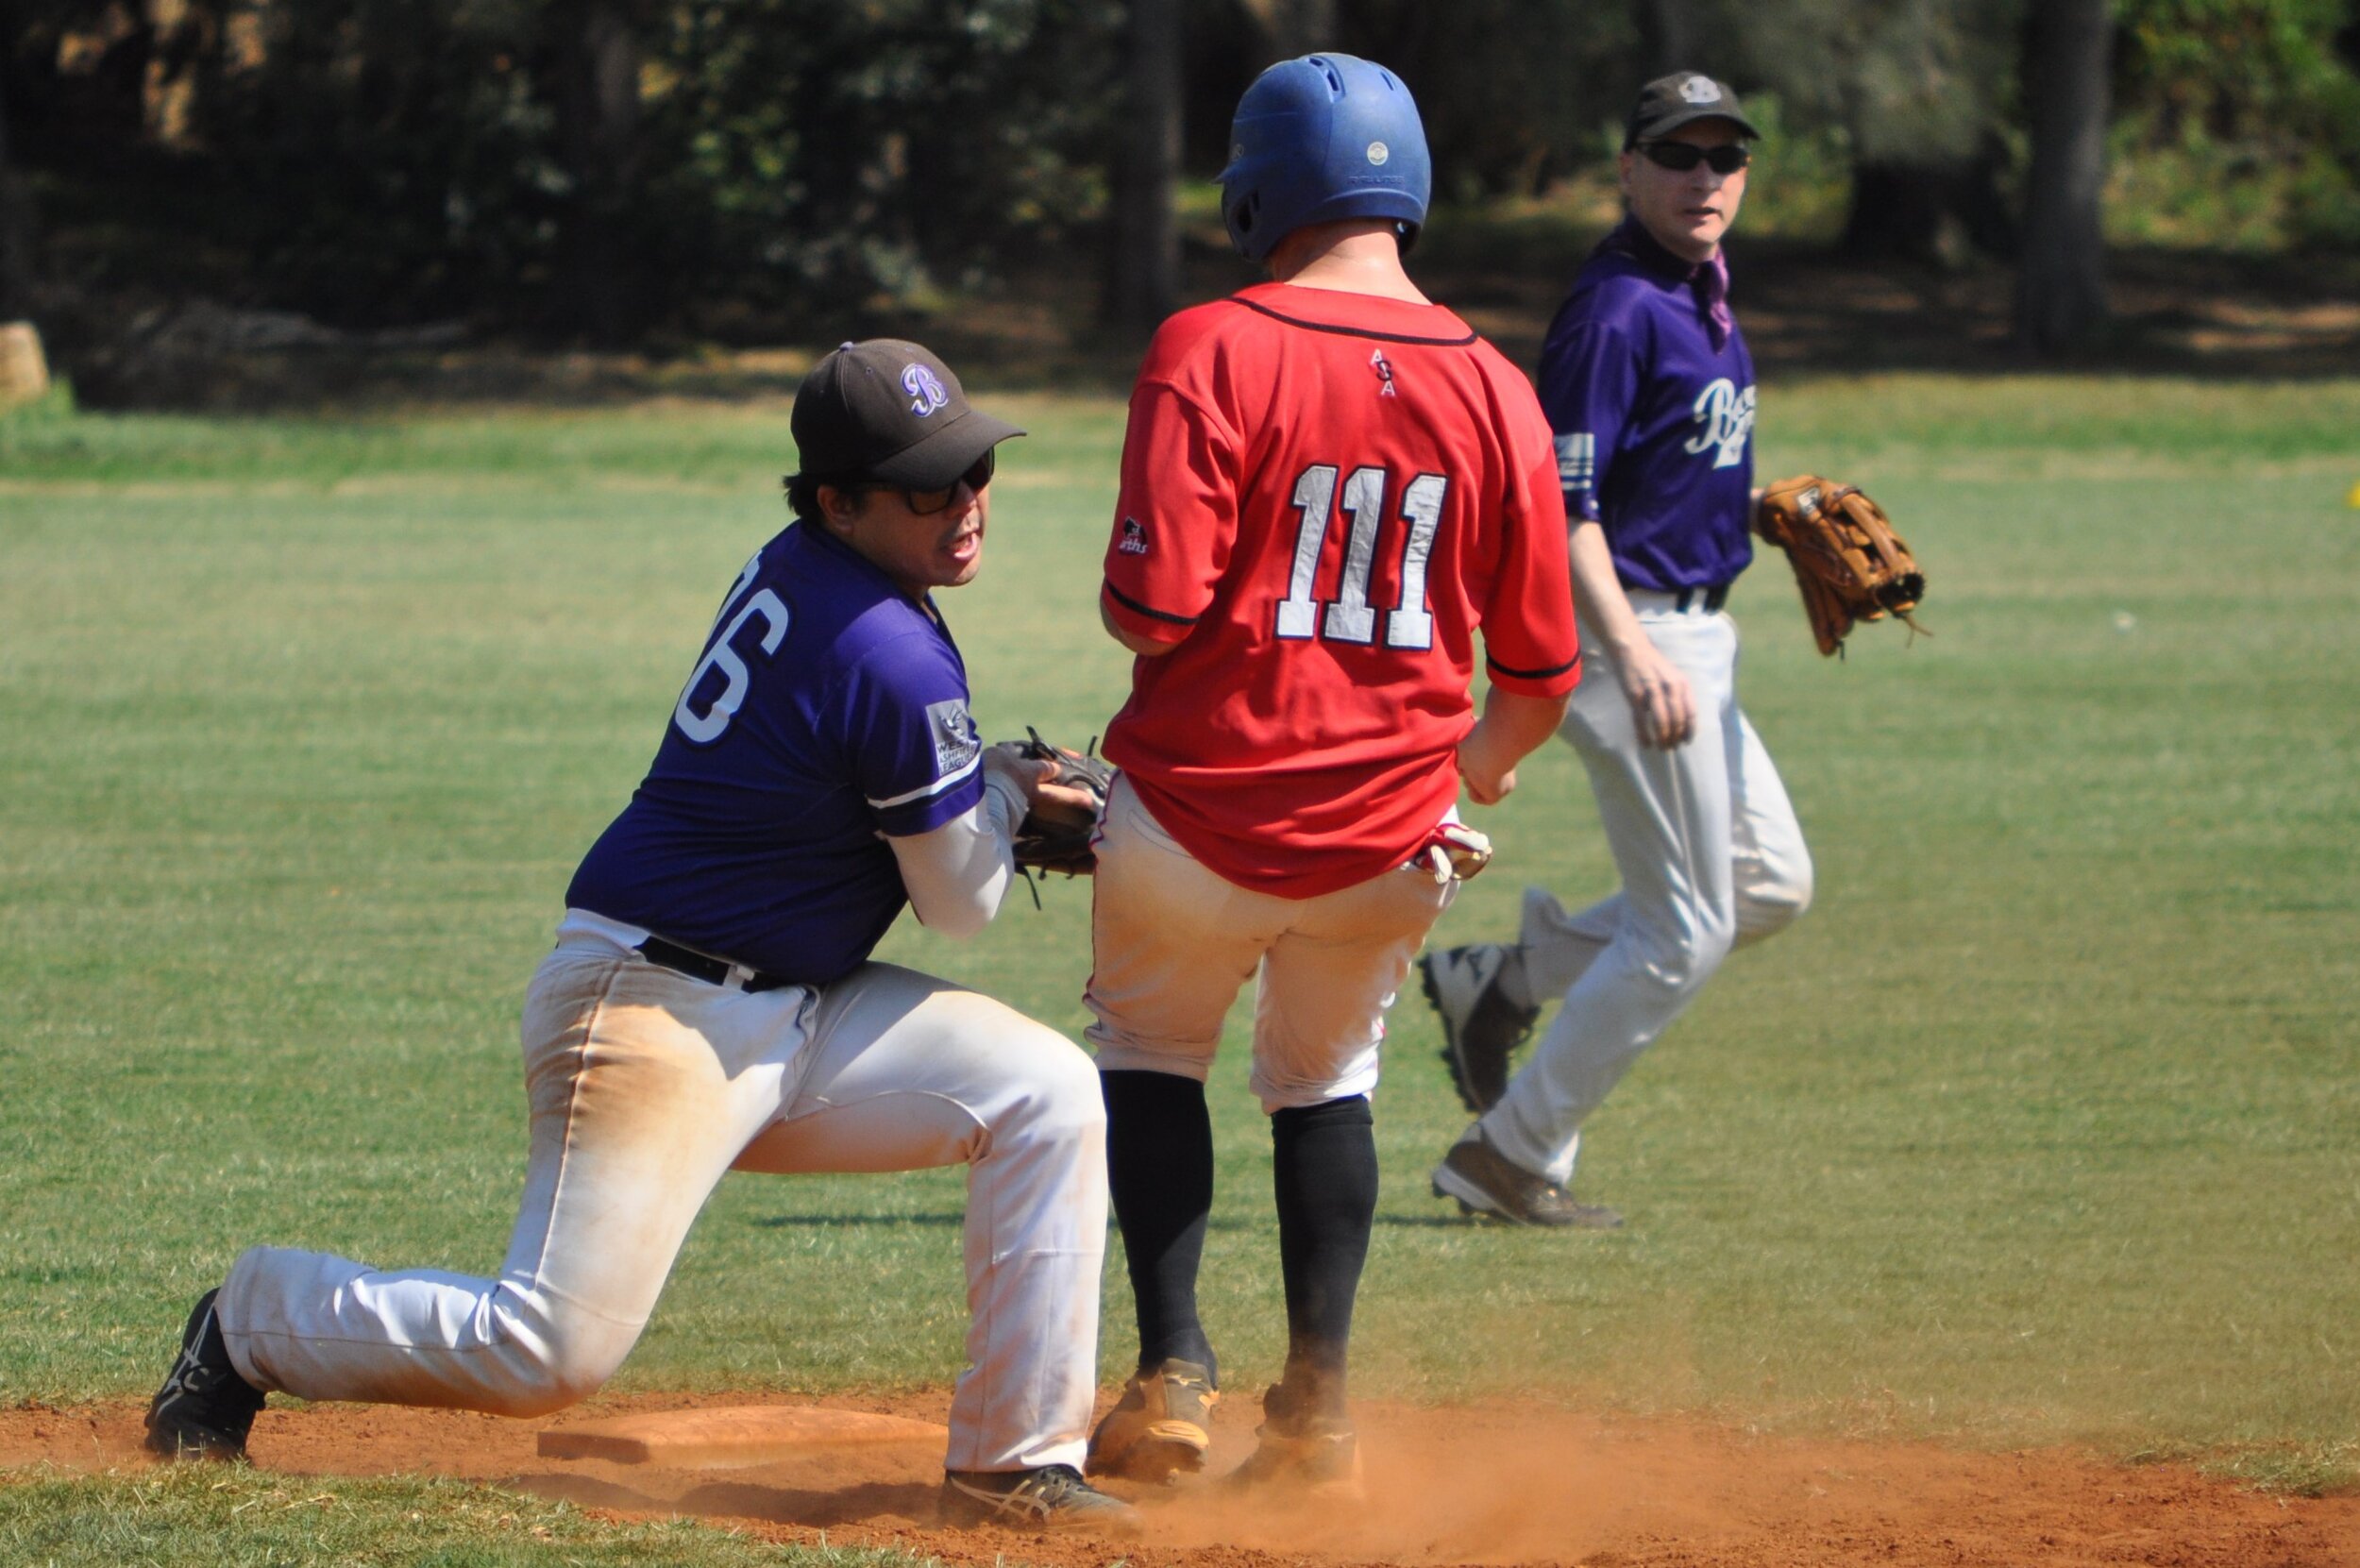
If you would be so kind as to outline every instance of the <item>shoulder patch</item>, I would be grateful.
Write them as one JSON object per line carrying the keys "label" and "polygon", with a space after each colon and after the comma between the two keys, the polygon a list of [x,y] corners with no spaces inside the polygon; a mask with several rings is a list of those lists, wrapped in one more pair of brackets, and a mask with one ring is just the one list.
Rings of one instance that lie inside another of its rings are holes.
{"label": "shoulder patch", "polygon": [[1120,523],[1120,536],[1117,547],[1119,552],[1145,556],[1149,549],[1148,536],[1144,526],[1134,517],[1124,516]]}
{"label": "shoulder patch", "polygon": [[978,758],[983,745],[965,699],[950,699],[928,705],[925,711],[936,755],[937,777],[946,777],[969,767]]}

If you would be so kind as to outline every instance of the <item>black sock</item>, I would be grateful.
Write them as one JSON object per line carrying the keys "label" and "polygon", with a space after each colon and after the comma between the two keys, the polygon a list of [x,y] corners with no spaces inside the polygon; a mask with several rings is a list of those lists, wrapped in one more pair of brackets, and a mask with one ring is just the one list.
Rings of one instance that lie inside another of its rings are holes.
{"label": "black sock", "polygon": [[1340,1417],[1344,1410],[1346,1360],[1357,1288],[1366,1258],[1378,1189],[1378,1170],[1370,1101],[1363,1095],[1281,1110],[1272,1116],[1274,1186],[1290,1338],[1285,1381],[1289,1409]]}
{"label": "black sock", "polygon": [[1110,1195],[1125,1247],[1139,1331],[1139,1369],[1148,1372],[1168,1358],[1203,1364],[1219,1386],[1214,1354],[1197,1316],[1196,1284],[1212,1198],[1214,1167],[1211,1129],[1203,1086],[1188,1078],[1155,1071],[1109,1070],[1100,1076],[1108,1117],[1107,1145]]}

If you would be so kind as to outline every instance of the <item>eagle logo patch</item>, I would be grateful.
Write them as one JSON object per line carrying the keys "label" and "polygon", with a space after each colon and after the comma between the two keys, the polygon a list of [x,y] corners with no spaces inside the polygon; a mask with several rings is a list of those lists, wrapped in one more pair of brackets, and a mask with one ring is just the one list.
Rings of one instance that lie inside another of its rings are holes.
{"label": "eagle logo patch", "polygon": [[927,705],[925,713],[935,751],[938,778],[952,776],[972,764],[982,750],[980,735],[964,699],[951,699]]}

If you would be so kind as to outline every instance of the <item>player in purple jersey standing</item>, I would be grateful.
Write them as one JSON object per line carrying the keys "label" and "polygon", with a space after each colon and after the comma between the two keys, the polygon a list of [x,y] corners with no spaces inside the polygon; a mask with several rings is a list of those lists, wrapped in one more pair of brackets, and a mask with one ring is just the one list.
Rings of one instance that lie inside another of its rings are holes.
{"label": "player in purple jersey standing", "polygon": [[868,956],[906,902],[928,927],[968,936],[990,920],[1013,877],[1009,836],[1031,803],[1087,812],[1090,802],[979,744],[963,664],[932,594],[970,581],[980,568],[997,444],[1022,431],[970,407],[950,369],[917,344],[875,339],[827,355],[799,390],[791,419],[802,470],[787,481],[795,521],[753,555],[726,594],[643,784],[579,867],[553,950],[531,981],[521,1023],[531,1134],[524,1191],[505,1262],[497,1278],[376,1269],[320,1253],[250,1248],[191,1314],[179,1358],[147,1415],[148,1447],[170,1457],[240,1458],[265,1392],[538,1415],[579,1402],[613,1374],[641,1333],[689,1226],[725,1172],[877,1172],[967,1164],[968,1365],[952,1395],[943,1505],[952,1518],[1126,1529],[1133,1511],[1080,1477],[1092,1405],[1106,1202],[1102,1095],[1091,1061],[1060,1035],[984,996]]}
{"label": "player in purple jersey standing", "polygon": [[[1647,84],[1627,120],[1620,168],[1627,215],[1588,259],[1544,340],[1539,380],[1567,503],[1584,673],[1560,733],[1583,758],[1623,885],[1610,898],[1571,914],[1542,887],[1526,888],[1518,942],[1453,948],[1420,960],[1462,1091],[1480,1114],[1433,1173],[1435,1190],[1471,1211],[1534,1225],[1603,1228],[1622,1223],[1615,1211],[1568,1197],[1584,1122],[1634,1060],[1680,1013],[1732,948],[1784,929],[1811,902],[1812,865],[1784,785],[1735,694],[1738,629],[1722,608],[1731,583],[1751,561],[1753,369],[1729,309],[1722,240],[1745,194],[1751,126],[1727,84],[1684,71]],[[1563,1003],[1524,1069],[1507,1082],[1507,1061],[1548,997]]]}

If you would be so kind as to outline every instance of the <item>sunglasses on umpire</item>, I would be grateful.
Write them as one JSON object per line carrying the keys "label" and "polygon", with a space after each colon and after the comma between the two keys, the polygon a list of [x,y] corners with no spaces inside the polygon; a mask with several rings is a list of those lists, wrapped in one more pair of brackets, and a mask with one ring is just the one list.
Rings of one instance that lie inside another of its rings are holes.
{"label": "sunglasses on umpire", "polygon": [[930,490],[914,490],[903,487],[879,484],[867,484],[862,488],[896,490],[902,496],[910,511],[917,515],[937,514],[950,507],[961,484],[979,494],[991,481],[996,466],[996,449],[988,449],[949,487]]}
{"label": "sunglasses on umpire", "polygon": [[1750,160],[1750,150],[1742,143],[1730,143],[1708,148],[1678,141],[1656,141],[1641,143],[1636,150],[1659,166],[1674,172],[1691,172],[1702,163],[1717,175],[1728,176],[1746,167]]}

